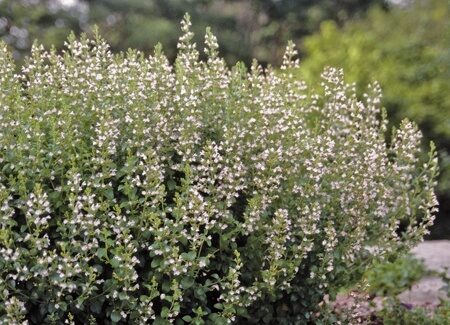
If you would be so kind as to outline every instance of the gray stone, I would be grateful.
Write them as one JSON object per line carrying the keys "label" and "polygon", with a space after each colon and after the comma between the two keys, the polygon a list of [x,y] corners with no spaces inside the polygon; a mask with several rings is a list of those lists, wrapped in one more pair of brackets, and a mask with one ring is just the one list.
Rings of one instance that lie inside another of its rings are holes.
{"label": "gray stone", "polygon": [[[413,285],[411,289],[399,295],[399,298],[403,303],[410,304],[414,306],[419,306],[433,308],[437,306],[441,299],[446,299],[446,293],[441,289],[444,285],[442,279],[437,276],[430,275],[423,278],[417,283]],[[411,251],[413,255],[420,260],[422,260],[427,270],[432,271],[443,272],[447,267],[447,273],[450,277],[450,241],[446,240],[441,240],[439,241],[426,241],[420,244]]]}

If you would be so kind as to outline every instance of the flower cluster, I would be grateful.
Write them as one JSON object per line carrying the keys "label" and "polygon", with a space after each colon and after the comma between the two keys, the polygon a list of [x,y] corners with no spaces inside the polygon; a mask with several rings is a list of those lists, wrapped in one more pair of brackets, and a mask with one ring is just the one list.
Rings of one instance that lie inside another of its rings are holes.
{"label": "flower cluster", "polygon": [[386,142],[387,119],[380,106],[380,86],[371,85],[365,98],[356,97],[354,86],[344,83],[342,71],[330,68],[323,73],[322,91],[315,93],[293,77],[290,70],[297,66],[294,46],[289,43],[281,70],[254,65],[248,70],[241,63],[230,69],[218,55],[217,39],[207,30],[205,60],[200,60],[187,15],[182,23],[178,59],[171,66],[159,45],[149,58],[134,50],[114,55],[98,35],[94,39],[69,37],[65,53],[59,54],[36,45],[19,73],[4,43],[0,45],[0,291],[0,323],[149,323],[262,323],[304,323],[316,314],[323,297],[357,278],[374,261],[406,249],[423,238],[432,222],[436,206],[434,191],[437,163],[433,147],[426,162],[421,160],[421,135],[412,122],[405,121]]}

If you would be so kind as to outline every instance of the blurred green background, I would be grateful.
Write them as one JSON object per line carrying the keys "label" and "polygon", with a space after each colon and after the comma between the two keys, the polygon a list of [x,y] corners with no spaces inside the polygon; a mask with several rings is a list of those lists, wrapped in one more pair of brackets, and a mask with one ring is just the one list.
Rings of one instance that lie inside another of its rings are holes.
{"label": "blurred green background", "polygon": [[349,82],[357,82],[359,92],[363,94],[365,85],[375,80],[379,81],[384,91],[384,103],[394,125],[406,117],[418,122],[425,135],[424,144],[432,140],[437,144],[440,154],[441,175],[438,189],[440,211],[430,238],[450,238],[450,0],[444,0],[259,0],[12,0],[0,0],[0,37],[9,44],[19,65],[30,50],[33,40],[37,39],[47,47],[53,45],[60,50],[70,31],[91,33],[95,25],[99,27],[101,34],[110,44],[114,52],[132,47],[150,53],[157,42],[161,42],[169,59],[174,60],[179,29],[179,22],[185,12],[190,12],[197,43],[202,43],[206,26],[210,26],[219,39],[222,54],[230,65],[240,61],[250,64],[253,57],[257,59],[264,65],[280,63],[287,41],[291,39],[298,45],[302,62],[300,69],[294,73],[312,85],[316,85],[321,72],[326,65],[343,67]]}

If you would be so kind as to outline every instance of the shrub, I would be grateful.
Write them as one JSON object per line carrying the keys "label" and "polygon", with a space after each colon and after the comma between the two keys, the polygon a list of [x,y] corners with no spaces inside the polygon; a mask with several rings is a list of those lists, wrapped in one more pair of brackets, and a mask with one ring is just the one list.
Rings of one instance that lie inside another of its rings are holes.
{"label": "shrub", "polygon": [[450,317],[450,300],[441,301],[443,302],[433,310],[422,307],[413,308],[411,309],[404,306],[394,299],[386,303],[385,304],[383,309],[377,313],[377,316],[384,325],[394,325],[398,324],[407,325],[425,324],[430,325],[444,325],[448,324]]}
{"label": "shrub", "polygon": [[425,269],[423,263],[410,255],[406,255],[400,257],[392,262],[376,263],[371,269],[366,272],[365,277],[369,285],[369,292],[381,296],[395,297],[399,294],[411,288],[413,284],[421,279],[425,274]]}
{"label": "shrub", "polygon": [[[450,293],[449,288],[450,278],[447,273],[447,270],[441,271],[425,271],[424,266],[420,261],[415,259],[411,256],[406,255],[395,262],[377,266],[374,272],[369,271],[370,276],[367,277],[372,291],[386,296],[383,302],[383,308],[375,313],[376,319],[380,320],[382,324],[391,325],[399,324],[412,325],[418,324],[443,325],[448,324],[450,317]],[[412,306],[407,304],[401,303],[397,295],[400,291],[398,288],[409,289],[414,282],[422,278],[425,275],[432,275],[440,277],[445,284],[440,290],[447,296],[444,298],[440,298],[440,303],[434,308],[427,306]],[[397,288],[393,286],[394,281],[398,281]],[[383,274],[383,269],[390,275]]]}
{"label": "shrub", "polygon": [[388,146],[385,141],[386,119],[380,112],[380,89],[373,84],[364,102],[358,101],[351,86],[344,83],[341,70],[329,69],[323,73],[323,92],[311,93],[287,71],[296,64],[294,47],[289,43],[281,73],[253,64],[249,72],[241,63],[229,70],[218,54],[216,39],[208,30],[205,38],[207,61],[200,61],[186,15],[177,60],[172,68],[158,46],[149,58],[133,50],[113,56],[102,39],[70,38],[62,55],[36,45],[21,72],[17,73],[4,43],[0,50],[1,87],[0,144],[0,244],[0,316],[3,323],[99,323],[194,323],[305,323],[317,316],[324,294],[333,294],[343,285],[357,280],[373,261],[403,250],[421,239],[433,219],[436,202],[433,190],[437,161],[432,147],[427,163],[419,160],[421,135],[413,123],[404,120]]}

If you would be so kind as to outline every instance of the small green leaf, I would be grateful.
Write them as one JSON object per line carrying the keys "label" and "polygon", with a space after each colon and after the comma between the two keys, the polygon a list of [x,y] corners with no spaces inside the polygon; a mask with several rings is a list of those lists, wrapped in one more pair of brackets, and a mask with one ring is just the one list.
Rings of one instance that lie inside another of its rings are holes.
{"label": "small green leaf", "polygon": [[151,267],[154,268],[156,268],[160,266],[162,261],[162,258],[160,257],[156,257],[152,260],[151,265]]}
{"label": "small green leaf", "polygon": [[92,312],[96,314],[100,314],[101,312],[103,303],[101,301],[97,300],[89,304],[89,307]]}
{"label": "small green leaf", "polygon": [[171,323],[167,320],[164,319],[160,317],[156,317],[156,318],[153,323],[153,325],[170,325]]}
{"label": "small green leaf", "polygon": [[187,315],[183,317],[182,316],[182,320],[184,320],[186,322],[190,323],[192,321],[192,317],[188,315]]}
{"label": "small green leaf", "polygon": [[200,300],[204,302],[208,301],[205,293],[205,289],[201,286],[200,286],[196,288],[194,292],[194,296]]}
{"label": "small green leaf", "polygon": [[176,185],[175,181],[171,180],[170,179],[167,183],[167,187],[169,191],[173,191],[176,187]]}
{"label": "small green leaf", "polygon": [[166,318],[167,318],[169,314],[169,310],[170,311],[168,307],[164,306],[161,311],[161,317]]}
{"label": "small green leaf", "polygon": [[171,290],[171,285],[170,281],[163,281],[162,285],[161,286],[162,290],[167,293],[168,292]]}
{"label": "small green leaf", "polygon": [[195,282],[195,279],[192,277],[186,276],[188,277],[184,277],[181,281],[181,284],[184,289],[187,289],[193,286]]}
{"label": "small green leaf", "polygon": [[130,297],[124,292],[120,292],[118,295],[119,299],[122,300],[126,300]]}
{"label": "small green leaf", "polygon": [[48,194],[49,199],[53,202],[55,202],[59,200],[60,200],[61,194],[60,192],[55,191]]}
{"label": "small green leaf", "polygon": [[102,258],[106,256],[107,256],[107,250],[104,248],[99,248],[96,253],[97,257],[101,259]]}
{"label": "small green leaf", "polygon": [[110,260],[110,265],[114,268],[118,268],[120,266],[120,262],[115,258],[114,258]]}
{"label": "small green leaf", "polygon": [[119,311],[113,311],[111,314],[110,319],[111,317],[112,322],[116,323],[120,321],[122,317],[121,316],[121,315]]}
{"label": "small green leaf", "polygon": [[109,188],[110,189],[105,190],[104,194],[106,198],[110,200],[114,199],[114,194],[113,189]]}
{"label": "small green leaf", "polygon": [[223,317],[216,313],[212,313],[208,315],[208,319],[212,321],[213,324],[218,325],[224,325],[228,324],[228,323],[227,319]]}
{"label": "small green leaf", "polygon": [[193,251],[186,253],[182,253],[181,256],[184,260],[189,261],[194,261],[196,259],[197,253]]}

